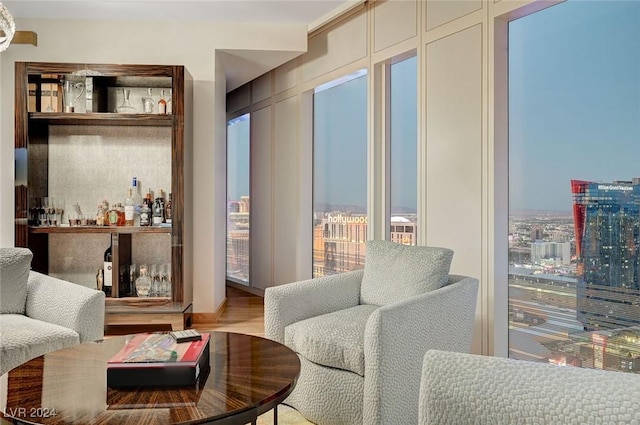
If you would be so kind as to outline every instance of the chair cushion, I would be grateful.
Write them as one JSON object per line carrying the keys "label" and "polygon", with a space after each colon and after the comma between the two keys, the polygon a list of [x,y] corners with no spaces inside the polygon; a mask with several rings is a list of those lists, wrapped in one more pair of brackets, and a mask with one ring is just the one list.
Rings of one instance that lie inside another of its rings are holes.
{"label": "chair cushion", "polygon": [[17,314],[0,314],[0,375],[34,358],[53,351],[79,344],[79,335],[73,330],[49,323],[36,320]]}
{"label": "chair cushion", "polygon": [[366,324],[369,317],[378,307],[373,305],[361,305],[318,316],[288,325],[285,329],[285,344],[304,358],[316,364],[351,371],[364,377],[364,337]]}
{"label": "chair cushion", "polygon": [[361,286],[360,299],[360,304],[372,304],[381,306],[401,301],[441,287],[446,284],[453,255],[453,251],[447,248],[404,245],[387,241],[374,240],[366,242],[366,258]]}
{"label": "chair cushion", "polygon": [[0,314],[25,314],[27,292],[27,285],[33,253],[28,249],[24,248],[0,248]]}

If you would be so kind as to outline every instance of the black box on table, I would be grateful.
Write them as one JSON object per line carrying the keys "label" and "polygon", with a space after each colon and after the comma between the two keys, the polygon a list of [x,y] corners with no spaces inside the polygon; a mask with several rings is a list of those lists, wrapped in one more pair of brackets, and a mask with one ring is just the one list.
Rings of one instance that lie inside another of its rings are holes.
{"label": "black box on table", "polygon": [[135,335],[121,350],[108,361],[107,368],[107,386],[116,388],[120,387],[179,386],[195,386],[201,376],[205,377],[210,365],[210,333],[202,333],[202,340],[179,343],[169,334],[157,334],[150,333]]}

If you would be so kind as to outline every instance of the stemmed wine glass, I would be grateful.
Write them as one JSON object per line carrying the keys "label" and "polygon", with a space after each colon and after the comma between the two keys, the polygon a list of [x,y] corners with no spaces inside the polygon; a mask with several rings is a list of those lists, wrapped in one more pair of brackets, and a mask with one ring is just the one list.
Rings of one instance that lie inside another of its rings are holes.
{"label": "stemmed wine glass", "polygon": [[54,199],[50,197],[43,197],[41,200],[41,204],[39,210],[39,221],[41,226],[51,226],[54,220],[55,209],[53,206]]}
{"label": "stemmed wine glass", "polygon": [[45,206],[48,202],[48,198],[41,198],[36,199],[36,205],[34,209],[35,210],[37,223],[40,226],[46,226],[47,224],[46,206]]}
{"label": "stemmed wine glass", "polygon": [[136,264],[131,264],[129,267],[129,279],[131,286],[131,296],[137,296],[136,279]]}
{"label": "stemmed wine glass", "polygon": [[56,226],[61,224],[62,222],[62,218],[64,211],[65,204],[63,199],[56,199],[56,201],[54,207],[55,213],[55,217],[54,221]]}

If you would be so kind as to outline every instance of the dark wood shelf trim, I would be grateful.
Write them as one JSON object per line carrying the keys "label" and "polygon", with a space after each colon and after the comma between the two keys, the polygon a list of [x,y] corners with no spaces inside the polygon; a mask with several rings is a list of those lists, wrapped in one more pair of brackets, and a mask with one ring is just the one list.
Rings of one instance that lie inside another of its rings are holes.
{"label": "dark wood shelf trim", "polygon": [[191,303],[172,302],[170,298],[154,297],[127,297],[119,298],[105,297],[105,313],[112,313],[145,314],[161,313],[159,314],[176,313],[186,313],[191,306]]}
{"label": "dark wood shelf trim", "polygon": [[88,125],[121,126],[125,125],[132,126],[160,126],[171,127],[173,123],[173,115],[147,114],[130,114],[106,113],[66,113],[44,112],[29,112],[29,119],[34,121],[45,122],[51,125]]}
{"label": "dark wood shelf trim", "polygon": [[25,68],[26,74],[71,74],[75,73],[80,75],[84,74],[102,76],[143,76],[172,77],[174,66],[168,65],[121,64],[93,64],[71,63],[33,62],[27,62]]}
{"label": "dark wood shelf trim", "polygon": [[69,233],[67,234],[97,233],[114,234],[112,233],[125,234],[150,233],[158,234],[172,233],[172,227],[161,227],[151,226],[147,227],[133,226],[59,226],[55,227],[35,226],[29,226],[29,232],[33,234]]}

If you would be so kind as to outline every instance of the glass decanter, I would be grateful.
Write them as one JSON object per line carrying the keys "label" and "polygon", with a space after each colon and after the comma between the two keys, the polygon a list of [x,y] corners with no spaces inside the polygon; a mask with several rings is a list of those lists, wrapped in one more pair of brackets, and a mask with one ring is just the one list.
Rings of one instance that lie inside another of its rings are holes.
{"label": "glass decanter", "polygon": [[148,269],[146,265],[141,265],[139,269],[139,277],[135,281],[135,287],[138,297],[146,297],[150,296],[150,292],[152,284],[152,280],[148,273]]}
{"label": "glass decanter", "polygon": [[136,112],[135,108],[131,105],[130,100],[130,94],[131,90],[127,88],[123,89],[123,94],[124,96],[122,104],[115,109],[115,112],[118,113],[128,114],[132,114]]}

